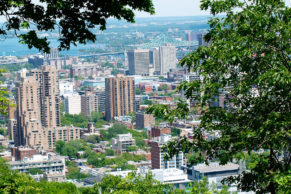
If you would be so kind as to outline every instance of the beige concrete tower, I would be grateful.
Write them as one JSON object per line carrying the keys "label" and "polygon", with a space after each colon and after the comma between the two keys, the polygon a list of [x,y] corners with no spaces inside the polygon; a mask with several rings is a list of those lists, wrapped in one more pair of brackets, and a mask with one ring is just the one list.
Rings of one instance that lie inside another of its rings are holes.
{"label": "beige concrete tower", "polygon": [[12,141],[13,140],[14,142],[14,136],[17,132],[17,122],[16,117],[17,119],[16,110],[15,101],[10,100],[10,104],[11,103],[8,107],[8,134]]}
{"label": "beige concrete tower", "polygon": [[132,77],[111,77],[105,79],[105,117],[108,122],[116,116],[123,116],[130,113],[135,111],[135,85],[134,78]]}
{"label": "beige concrete tower", "polygon": [[57,71],[55,67],[51,66],[41,66],[43,67],[39,70],[35,70],[31,71],[31,76],[32,76],[38,81],[40,86],[39,89],[40,104],[41,116],[41,122],[43,127],[51,128],[52,127],[60,126],[60,106],[59,87],[59,83]]}
{"label": "beige concrete tower", "polygon": [[17,106],[17,132],[15,135],[15,145],[28,145],[32,137],[36,139],[32,141],[38,142],[42,140],[37,140],[38,137],[33,133],[41,130],[40,116],[39,97],[39,82],[32,77],[31,76],[27,77],[23,76],[20,81],[21,82],[16,83]]}
{"label": "beige concrete tower", "polygon": [[53,147],[48,145],[48,135],[52,128],[59,127],[60,125],[59,89],[58,80],[58,76],[55,67],[48,66],[44,66],[39,70],[32,70],[29,76],[24,75],[20,75],[20,80],[16,84],[17,108],[17,131],[15,135],[15,143],[17,146],[21,145],[25,145],[37,148],[43,148],[45,149]]}

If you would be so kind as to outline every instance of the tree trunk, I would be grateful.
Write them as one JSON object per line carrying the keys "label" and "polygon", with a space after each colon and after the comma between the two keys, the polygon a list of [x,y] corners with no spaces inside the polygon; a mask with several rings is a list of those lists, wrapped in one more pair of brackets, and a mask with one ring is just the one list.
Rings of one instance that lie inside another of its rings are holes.
{"label": "tree trunk", "polygon": [[[269,160],[270,164],[270,170],[269,168],[270,176],[274,171],[275,165],[273,156],[274,154],[273,148],[271,146],[270,151],[270,157],[269,155],[270,159],[269,157],[270,162]],[[275,186],[273,180],[271,180],[269,184],[268,189],[269,190],[271,194],[276,194],[276,191]]]}

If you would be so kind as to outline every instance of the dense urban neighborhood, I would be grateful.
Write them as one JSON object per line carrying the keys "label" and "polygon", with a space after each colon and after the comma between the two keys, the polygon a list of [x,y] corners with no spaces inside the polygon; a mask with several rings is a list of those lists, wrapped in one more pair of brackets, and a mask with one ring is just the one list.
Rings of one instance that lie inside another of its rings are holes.
{"label": "dense urban neighborhood", "polygon": [[[137,18],[134,23],[108,18],[106,30],[94,28],[90,31],[96,36],[96,42],[87,42],[82,46],[72,46],[67,51],[57,45],[60,35],[56,30],[38,31],[36,37],[48,37],[51,43],[48,52],[44,42],[37,47],[27,38],[25,44],[35,47],[30,50],[22,46],[17,46],[19,37],[8,31],[4,41],[0,43],[1,90],[0,125],[0,193],[30,193],[207,193],[290,193],[290,48],[287,52],[285,42],[290,43],[290,26],[283,32],[280,25],[272,35],[264,35],[266,44],[257,33],[258,28],[248,24],[239,13],[250,14],[245,8],[237,13],[223,8],[219,9],[214,5],[201,5],[213,9],[212,14],[227,12],[226,16],[217,16],[216,20],[206,16]],[[269,11],[256,10],[256,7],[265,7],[258,2],[250,7],[266,17],[272,17],[284,9],[290,14],[290,8],[275,3],[274,14],[268,15]],[[69,35],[63,35],[63,47],[66,41],[72,41]],[[281,42],[270,43],[274,34]],[[233,24],[227,19],[240,16]],[[223,23],[222,17],[226,18],[229,23]],[[247,27],[252,35],[246,35]],[[278,74],[268,72],[274,69]],[[257,64],[265,64],[256,69]],[[285,19],[278,19],[282,24]],[[269,23],[260,25],[273,26]],[[14,185],[19,179],[21,183]],[[278,65],[282,61],[283,66]]]}

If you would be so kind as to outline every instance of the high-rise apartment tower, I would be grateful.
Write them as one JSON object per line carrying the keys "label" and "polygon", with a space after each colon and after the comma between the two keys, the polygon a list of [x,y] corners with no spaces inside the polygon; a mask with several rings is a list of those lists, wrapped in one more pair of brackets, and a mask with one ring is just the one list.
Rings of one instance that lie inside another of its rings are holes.
{"label": "high-rise apartment tower", "polygon": [[135,85],[134,78],[132,77],[111,77],[105,79],[105,117],[108,122],[116,116],[123,116],[135,111]]}
{"label": "high-rise apartment tower", "polygon": [[16,84],[16,96],[17,108],[16,112],[17,122],[17,129],[14,138],[16,146],[26,145],[35,148],[39,148],[47,150],[53,149],[54,143],[58,140],[68,141],[80,138],[80,129],[72,127],[60,127],[60,105],[59,88],[58,75],[55,66],[42,66],[40,70],[32,70],[27,77],[25,72],[20,75],[20,79]]}

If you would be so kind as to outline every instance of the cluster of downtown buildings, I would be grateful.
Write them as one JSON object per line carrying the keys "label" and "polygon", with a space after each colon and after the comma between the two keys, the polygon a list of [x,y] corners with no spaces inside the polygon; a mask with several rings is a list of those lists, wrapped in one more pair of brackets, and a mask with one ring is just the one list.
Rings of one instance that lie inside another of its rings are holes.
{"label": "cluster of downtown buildings", "polygon": [[[155,95],[165,84],[172,92],[181,81],[201,80],[198,74],[192,74],[181,68],[177,68],[176,48],[172,46],[164,46],[153,49],[136,49],[125,53],[125,62],[129,68],[119,70],[115,76],[110,75],[111,71],[107,69],[100,70],[100,65],[92,63],[75,64],[76,58],[60,58],[56,50],[52,50],[51,55],[45,54],[42,62],[39,57],[31,57],[31,61],[38,69],[28,71],[24,70],[19,71],[15,83],[15,95],[14,102],[17,106],[10,106],[8,110],[8,129],[10,137],[15,142],[11,150],[11,163],[12,169],[28,173],[30,168],[40,168],[45,171],[44,178],[51,181],[65,181],[65,158],[57,155],[53,151],[56,140],[67,141],[81,139],[84,135],[97,134],[99,129],[95,129],[94,123],[89,123],[88,129],[83,129],[72,125],[68,126],[61,126],[61,102],[64,102],[65,112],[69,114],[81,114],[86,117],[95,112],[101,112],[107,122],[115,121],[125,125],[129,128],[146,129],[149,137],[145,143],[151,147],[151,152],[141,150],[135,151],[134,154],[144,153],[148,162],[140,163],[133,163],[138,167],[138,172],[142,174],[151,171],[160,182],[173,184],[182,190],[189,182],[199,180],[203,175],[207,176],[217,182],[223,177],[238,174],[243,168],[236,164],[230,163],[223,167],[214,162],[209,166],[202,164],[196,166],[188,167],[185,155],[181,152],[168,161],[164,159],[165,152],[161,147],[173,139],[171,135],[171,128],[165,123],[156,126],[154,117],[143,111],[148,106],[142,103],[146,100],[153,100],[157,103],[162,103],[175,108],[174,97],[183,97],[183,94],[173,94],[169,96]],[[136,146],[136,141],[130,134],[119,134],[112,139],[112,148],[118,155],[128,151],[128,147]],[[100,173],[98,169],[88,168],[81,165],[81,169],[89,173],[92,178],[111,174],[125,177],[130,171],[119,171],[107,173]],[[181,135],[191,139],[193,124],[177,120],[172,126],[183,128]],[[224,106],[223,100],[224,96],[216,96],[215,106]],[[132,124],[128,115],[135,112],[135,128]],[[105,148],[101,143],[95,152],[103,152]],[[140,96],[135,93],[137,89],[144,91]],[[67,75],[67,79],[59,79],[60,75]],[[63,67],[70,65],[70,69],[64,70]],[[88,80],[77,80],[80,76]],[[189,106],[194,105],[189,100]],[[116,66],[114,60],[111,65]],[[92,184],[89,179],[86,183]],[[84,90],[79,89],[86,86]]]}

